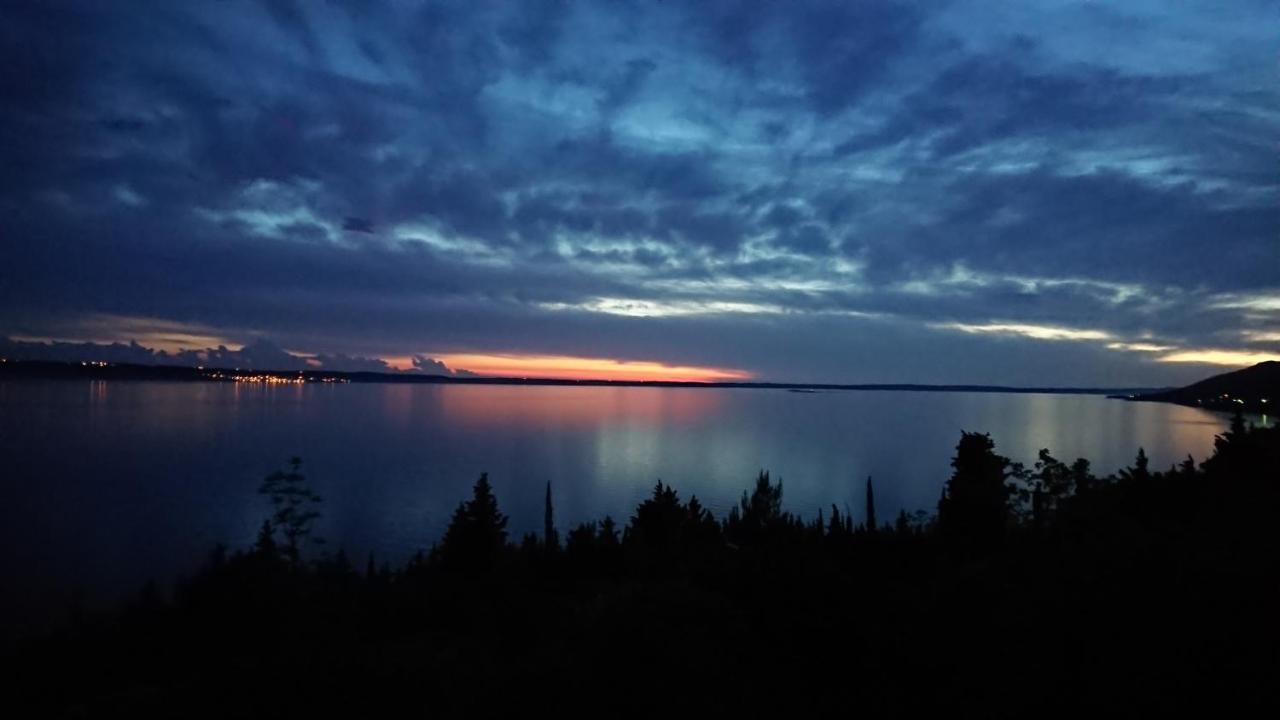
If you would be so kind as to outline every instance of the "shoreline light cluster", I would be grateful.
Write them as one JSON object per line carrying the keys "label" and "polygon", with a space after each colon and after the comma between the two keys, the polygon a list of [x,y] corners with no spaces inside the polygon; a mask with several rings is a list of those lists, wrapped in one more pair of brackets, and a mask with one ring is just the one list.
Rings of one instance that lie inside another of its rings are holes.
{"label": "shoreline light cluster", "polygon": [[349,383],[350,379],[329,376],[313,378],[309,378],[303,375],[289,376],[260,373],[249,374],[212,372],[204,375],[206,379],[231,382],[279,385],[298,385],[308,383],[324,383],[328,384]]}

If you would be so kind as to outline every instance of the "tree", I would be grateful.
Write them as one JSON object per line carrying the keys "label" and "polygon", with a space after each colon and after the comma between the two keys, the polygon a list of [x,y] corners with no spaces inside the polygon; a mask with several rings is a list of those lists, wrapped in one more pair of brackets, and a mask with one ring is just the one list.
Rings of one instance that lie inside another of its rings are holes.
{"label": "tree", "polygon": [[912,528],[906,510],[901,508],[894,525],[894,531],[897,536],[902,537],[909,537],[912,533]]}
{"label": "tree", "polygon": [[274,529],[272,528],[270,520],[264,520],[260,528],[257,539],[254,546],[254,552],[261,557],[273,559],[278,558],[278,548],[274,536]]}
{"label": "tree", "polygon": [[544,520],[544,544],[545,548],[548,553],[553,553],[559,549],[559,541],[558,534],[554,525],[554,515],[552,501],[551,485],[549,480],[546,485]]}
{"label": "tree", "polygon": [[613,548],[619,546],[619,539],[615,521],[607,514],[601,522],[598,537],[600,544],[605,547]]}
{"label": "tree", "polygon": [[866,483],[866,530],[870,533],[875,533],[877,529],[877,524],[873,486],[871,476],[868,476]]}
{"label": "tree", "polygon": [[719,525],[711,512],[704,507],[694,494],[685,505],[685,538],[687,543],[697,546],[703,546],[718,543],[720,536],[720,530]]}
{"label": "tree", "polygon": [[597,524],[593,521],[583,523],[569,532],[566,541],[566,552],[570,557],[589,556],[592,552],[597,541]]}
{"label": "tree", "polygon": [[999,542],[1004,533],[1009,516],[1009,499],[1012,489],[1005,483],[1018,468],[1009,459],[994,453],[994,443],[988,434],[963,432],[952,461],[953,474],[946,484],[938,509],[939,530],[945,537],[978,546],[988,546]]}
{"label": "tree", "polygon": [[1261,483],[1260,487],[1275,488],[1274,478],[1280,475],[1280,431],[1277,426],[1260,428],[1246,422],[1242,414],[1237,412],[1232,419],[1229,430],[1215,438],[1213,454],[1202,463],[1201,468],[1209,479],[1234,483]]}
{"label": "tree", "polygon": [[1066,499],[1076,493],[1087,492],[1092,483],[1088,461],[1081,457],[1070,466],[1052,456],[1048,449],[1041,449],[1033,469],[1020,478],[1023,482],[1016,492],[1024,511],[1030,505],[1032,525],[1038,528],[1043,527],[1058,511]]}
{"label": "tree", "polygon": [[664,558],[677,552],[685,522],[686,509],[681,506],[675,489],[665,485],[659,480],[655,486],[651,497],[638,505],[627,529],[626,538],[634,546],[642,549],[651,554]]}
{"label": "tree", "polygon": [[275,509],[270,521],[262,527],[258,543],[260,547],[265,547],[263,532],[270,540],[277,528],[283,536],[285,543],[282,553],[291,561],[298,562],[302,545],[309,540],[321,545],[324,539],[311,537],[314,523],[320,516],[318,508],[323,498],[307,486],[305,476],[300,473],[301,459],[295,456],[290,459],[288,471],[278,470],[265,477],[259,488],[259,493],[268,496]]}
{"label": "tree", "polygon": [[762,470],[757,479],[755,487],[749,496],[744,490],[741,502],[741,521],[748,529],[761,529],[775,525],[785,518],[782,509],[782,484],[781,480],[775,485],[771,484],[769,473]]}
{"label": "tree", "polygon": [[1089,492],[1096,484],[1096,478],[1092,475],[1091,470],[1090,461],[1084,458],[1078,458],[1071,466],[1072,479],[1074,491],[1077,495]]}
{"label": "tree", "polygon": [[472,499],[461,503],[455,511],[437,550],[440,562],[446,569],[468,572],[475,572],[489,570],[496,566],[506,548],[508,518],[500,512],[486,473],[482,473],[474,486]]}
{"label": "tree", "polygon": [[1139,447],[1134,466],[1130,468],[1121,469],[1119,473],[1121,478],[1126,481],[1133,482],[1145,482],[1150,480],[1152,476],[1149,467],[1149,460],[1145,453],[1144,449]]}
{"label": "tree", "polygon": [[827,535],[828,538],[838,538],[845,536],[845,528],[839,511],[834,502],[831,506],[831,515]]}

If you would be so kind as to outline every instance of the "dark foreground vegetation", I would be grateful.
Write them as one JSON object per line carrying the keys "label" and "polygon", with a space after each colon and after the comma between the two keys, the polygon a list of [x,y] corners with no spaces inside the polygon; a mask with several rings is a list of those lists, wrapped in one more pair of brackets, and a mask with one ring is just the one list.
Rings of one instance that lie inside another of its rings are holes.
{"label": "dark foreground vegetation", "polygon": [[1280,491],[1280,429],[1251,428],[1238,418],[1207,461],[1154,472],[1143,454],[1116,477],[1096,478],[1084,459],[1064,464],[1045,451],[1031,468],[1000,457],[986,434],[962,434],[936,515],[876,522],[872,484],[859,522],[837,510],[804,520],[783,510],[782,488],[764,473],[727,518],[715,518],[696,500],[659,483],[629,519],[581,524],[560,537],[548,487],[545,532],[515,541],[483,475],[436,547],[398,568],[318,549],[310,531],[320,506],[296,463],[263,481],[275,511],[251,549],[215,549],[204,568],[166,599],[150,590],[120,614],[79,620],[61,633],[28,642],[14,657],[12,699],[34,716],[379,716],[404,709],[422,716],[491,716],[500,714],[797,716],[816,712],[873,718],[941,711],[962,716],[1104,715],[1275,708],[1280,693],[1276,521]]}

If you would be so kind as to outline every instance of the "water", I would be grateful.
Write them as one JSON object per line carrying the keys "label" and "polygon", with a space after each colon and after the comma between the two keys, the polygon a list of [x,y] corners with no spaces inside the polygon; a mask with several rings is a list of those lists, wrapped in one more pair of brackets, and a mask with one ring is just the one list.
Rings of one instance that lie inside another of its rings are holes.
{"label": "water", "polygon": [[784,481],[784,506],[809,518],[833,503],[862,520],[865,477],[874,475],[879,516],[890,520],[900,508],[933,510],[961,429],[991,432],[1000,453],[1030,464],[1043,446],[1065,461],[1085,455],[1103,475],[1130,463],[1140,445],[1159,469],[1186,457],[1206,458],[1228,418],[1192,408],[1084,396],[1033,394],[850,392],[797,393],[778,390],[432,385],[314,385],[274,387],[216,383],[0,381],[0,573],[9,589],[5,601],[19,607],[61,602],[72,589],[100,598],[134,590],[149,578],[165,583],[196,565],[216,541],[246,547],[269,510],[255,490],[261,478],[296,454],[304,459],[303,472],[325,498],[320,532],[333,547],[344,546],[358,562],[370,552],[396,563],[437,538],[481,471],[487,471],[514,535],[541,529],[545,483],[553,483],[557,522],[563,534],[572,523],[609,514],[622,521],[660,478],[687,498],[692,492],[721,517],[764,468]]}

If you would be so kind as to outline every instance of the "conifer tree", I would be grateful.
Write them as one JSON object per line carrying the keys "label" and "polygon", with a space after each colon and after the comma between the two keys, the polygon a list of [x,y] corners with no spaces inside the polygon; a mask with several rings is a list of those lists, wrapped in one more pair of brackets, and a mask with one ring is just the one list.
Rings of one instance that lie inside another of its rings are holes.
{"label": "conifer tree", "polygon": [[312,537],[314,523],[320,516],[318,508],[323,499],[306,484],[305,477],[300,471],[301,459],[293,456],[289,462],[289,471],[279,470],[268,475],[260,484],[259,493],[268,496],[275,509],[270,522],[270,529],[279,529],[286,543],[281,552],[291,561],[299,562],[302,544],[309,540],[317,544],[323,544],[323,539]]}
{"label": "conifer tree", "polygon": [[866,483],[866,528],[869,533],[875,533],[877,529],[877,522],[872,477],[868,476]]}
{"label": "conifer tree", "polygon": [[486,473],[482,473],[473,489],[473,498],[460,504],[456,510],[440,544],[438,551],[441,562],[447,569],[467,571],[481,571],[493,568],[498,562],[506,547],[508,518],[500,512]]}
{"label": "conifer tree", "polygon": [[552,502],[551,484],[548,480],[546,486],[544,520],[544,546],[548,553],[553,553],[559,549],[559,543],[558,534],[554,525],[554,514]]}

